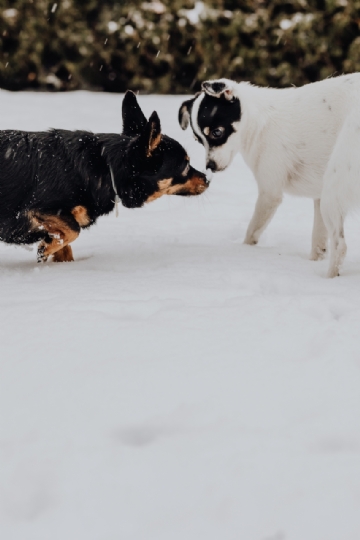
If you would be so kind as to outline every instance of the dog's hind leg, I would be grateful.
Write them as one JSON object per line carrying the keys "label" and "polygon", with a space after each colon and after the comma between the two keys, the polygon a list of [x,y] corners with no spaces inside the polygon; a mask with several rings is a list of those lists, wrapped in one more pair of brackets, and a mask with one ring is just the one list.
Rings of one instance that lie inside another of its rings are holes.
{"label": "dog's hind leg", "polygon": [[339,214],[335,217],[329,218],[329,216],[326,217],[326,210],[322,204],[322,212],[324,216],[328,231],[330,232],[330,262],[327,277],[332,278],[340,275],[340,269],[346,254],[347,248],[344,236],[344,218]]}
{"label": "dog's hind leg", "polygon": [[347,249],[344,236],[344,221],[347,211],[346,197],[342,200],[341,194],[344,194],[348,189],[347,180],[346,175],[342,175],[342,166],[339,172],[334,163],[338,163],[336,159],[336,154],[331,159],[325,173],[322,193],[320,205],[321,214],[330,240],[330,262],[327,277],[331,278],[339,276],[341,266],[345,257]]}
{"label": "dog's hind leg", "polygon": [[73,261],[72,248],[68,245],[77,238],[80,232],[80,226],[72,215],[46,215],[38,213],[33,213],[31,219],[35,228],[46,231],[46,238],[39,243],[38,250],[38,262],[45,262],[52,255],[55,262],[66,262]]}
{"label": "dog's hind leg", "polygon": [[74,261],[72,250],[71,246],[68,244],[61,249],[57,251],[53,254],[53,261],[56,262],[70,262]]}
{"label": "dog's hind leg", "polygon": [[249,224],[244,242],[246,244],[253,245],[257,243],[261,234],[268,224],[274,215],[278,207],[282,201],[282,193],[270,193],[259,190],[259,195],[256,204],[253,216]]}
{"label": "dog's hind leg", "polygon": [[321,212],[330,240],[330,263],[327,276],[332,278],[339,275],[340,269],[346,253],[346,245],[344,235],[344,220],[349,211],[360,206],[360,156],[359,152],[360,140],[360,107],[353,110],[346,119],[338,136],[324,174],[323,187],[320,206]]}
{"label": "dog's hind leg", "polygon": [[310,255],[310,260],[316,261],[323,259],[326,253],[327,249],[327,241],[328,237],[327,230],[322,217],[320,209],[320,199],[314,199],[314,220],[312,236],[312,247]]}

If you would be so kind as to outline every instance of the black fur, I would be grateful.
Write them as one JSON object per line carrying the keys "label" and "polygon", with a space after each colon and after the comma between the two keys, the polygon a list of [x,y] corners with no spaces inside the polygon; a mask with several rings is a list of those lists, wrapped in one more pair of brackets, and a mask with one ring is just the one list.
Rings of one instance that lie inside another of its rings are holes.
{"label": "black fur", "polygon": [[[110,213],[114,209],[115,193],[112,185],[110,167],[113,172],[117,192],[123,205],[129,208],[139,207],[163,193],[161,181],[171,180],[170,193],[185,195],[196,194],[207,189],[206,176],[187,165],[188,159],[185,151],[179,143],[161,133],[160,122],[155,112],[147,122],[133,93],[128,91],[123,101],[123,134],[95,134],[83,131],[52,130],[47,132],[0,131],[0,240],[8,243],[29,244],[39,241],[50,243],[53,239],[49,229],[43,228],[44,216],[56,216],[65,226],[78,233],[81,228],[91,226],[99,216]],[[87,222],[81,224],[75,219],[73,209],[80,206],[86,210]]]}
{"label": "black fur", "polygon": [[202,88],[205,90],[210,89],[210,87],[215,94],[219,94],[224,91],[226,87],[225,83],[219,82],[207,82],[207,81],[202,83]]}
{"label": "black fur", "polygon": [[[221,146],[226,143],[231,134],[234,132],[233,123],[240,121],[241,115],[241,108],[239,98],[234,98],[230,101],[222,94],[218,96],[213,96],[205,93],[200,105],[196,121],[201,132],[202,137],[207,140],[209,147]],[[193,105],[199,93],[193,98],[184,102],[179,109],[179,123],[182,128],[186,129],[190,123],[197,141],[204,144],[202,139],[194,128],[191,115]],[[226,85],[223,83],[213,83],[213,88],[220,93]],[[216,139],[212,133],[219,127],[224,128],[222,136]],[[208,135],[203,132],[205,128],[209,129]],[[203,83],[205,89],[211,83]]]}
{"label": "black fur", "polygon": [[[205,128],[208,127],[210,131],[206,138],[210,147],[224,145],[231,134],[235,131],[233,126],[234,122],[239,122],[241,115],[240,101],[237,98],[230,101],[226,99],[224,95],[217,97],[209,96],[206,93],[199,107],[197,122],[203,134]],[[219,127],[225,128],[223,134],[220,138],[215,138],[212,136],[212,132]]]}

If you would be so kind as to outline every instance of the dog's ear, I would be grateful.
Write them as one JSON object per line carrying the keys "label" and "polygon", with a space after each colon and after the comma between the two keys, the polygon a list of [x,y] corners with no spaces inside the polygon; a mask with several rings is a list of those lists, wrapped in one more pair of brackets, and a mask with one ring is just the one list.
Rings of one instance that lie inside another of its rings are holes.
{"label": "dog's ear", "polygon": [[161,127],[160,120],[155,110],[150,117],[145,127],[145,129],[141,137],[141,139],[145,141],[146,149],[146,156],[151,158],[153,151],[157,148],[161,141]]}
{"label": "dog's ear", "polygon": [[186,130],[188,126],[190,121],[190,117],[193,104],[196,98],[196,95],[195,97],[182,103],[178,113],[178,120],[180,125],[183,130]]}
{"label": "dog's ear", "polygon": [[133,136],[139,135],[147,124],[146,118],[143,113],[137,101],[136,95],[132,91],[128,90],[125,95],[122,104],[123,131],[122,132],[124,135]]}
{"label": "dog's ear", "polygon": [[213,81],[206,81],[202,83],[202,90],[207,94],[211,96],[218,97],[224,96],[228,101],[232,101],[234,97],[234,89],[232,85],[231,86],[231,81],[221,80],[217,80]]}

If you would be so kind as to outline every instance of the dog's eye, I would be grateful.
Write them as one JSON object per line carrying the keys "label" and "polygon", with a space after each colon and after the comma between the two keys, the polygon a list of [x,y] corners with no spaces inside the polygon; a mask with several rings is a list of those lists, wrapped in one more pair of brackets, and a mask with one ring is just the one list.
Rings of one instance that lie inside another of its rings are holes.
{"label": "dog's eye", "polygon": [[224,128],[222,127],[218,127],[211,131],[211,135],[210,133],[211,138],[215,138],[213,139],[219,138],[223,135],[224,131]]}
{"label": "dog's eye", "polygon": [[183,175],[181,176],[186,176],[188,173],[190,169],[190,164],[188,161],[187,164],[185,168],[181,174]]}

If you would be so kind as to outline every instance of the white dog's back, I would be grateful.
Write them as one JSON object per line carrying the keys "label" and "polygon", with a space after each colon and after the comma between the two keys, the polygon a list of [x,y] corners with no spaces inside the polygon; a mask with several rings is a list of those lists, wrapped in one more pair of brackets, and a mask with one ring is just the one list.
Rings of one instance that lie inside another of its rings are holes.
{"label": "white dog's back", "polygon": [[[319,198],[321,194],[323,176],[338,134],[346,117],[359,100],[360,90],[360,73],[331,79],[297,88],[292,88],[279,90],[254,87],[245,83],[239,83],[237,94],[242,105],[242,116],[239,126],[241,152],[260,184],[263,177],[268,181],[273,176],[276,183],[281,179],[283,190],[294,195]],[[272,172],[269,176],[269,168]]]}

